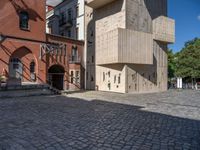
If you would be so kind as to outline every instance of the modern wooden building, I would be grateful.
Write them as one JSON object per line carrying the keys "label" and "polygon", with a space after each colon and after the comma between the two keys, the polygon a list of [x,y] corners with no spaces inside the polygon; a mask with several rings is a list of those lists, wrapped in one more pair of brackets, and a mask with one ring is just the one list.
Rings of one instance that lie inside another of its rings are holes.
{"label": "modern wooden building", "polygon": [[86,33],[86,40],[92,42],[87,42],[88,51],[89,55],[93,55],[95,58],[95,75],[94,79],[95,83],[95,88],[102,91],[108,91],[126,93],[133,93],[156,92],[167,90],[168,73],[167,68],[167,44],[175,42],[175,21],[167,17],[167,0],[86,0],[85,16],[90,16],[86,20],[86,29],[90,29],[94,30]]}

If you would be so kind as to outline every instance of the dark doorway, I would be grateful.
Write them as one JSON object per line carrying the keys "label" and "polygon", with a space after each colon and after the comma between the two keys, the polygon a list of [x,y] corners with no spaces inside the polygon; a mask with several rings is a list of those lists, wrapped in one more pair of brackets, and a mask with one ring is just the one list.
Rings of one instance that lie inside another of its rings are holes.
{"label": "dark doorway", "polygon": [[64,74],[65,72],[63,67],[59,65],[54,65],[50,67],[48,71],[48,76],[49,80],[48,82],[55,88],[59,90],[63,90],[64,88]]}

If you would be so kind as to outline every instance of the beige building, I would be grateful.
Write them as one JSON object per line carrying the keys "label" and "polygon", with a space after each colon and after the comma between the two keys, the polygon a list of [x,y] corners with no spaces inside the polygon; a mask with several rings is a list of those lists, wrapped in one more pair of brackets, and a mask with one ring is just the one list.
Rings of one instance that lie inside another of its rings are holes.
{"label": "beige building", "polygon": [[97,89],[103,91],[108,91],[124,93],[132,93],[155,92],[167,90],[167,44],[175,42],[175,21],[167,17],[167,0],[86,0],[87,6],[85,6],[85,17],[86,45],[87,49],[85,52],[85,57],[87,57],[86,67],[86,89]]}

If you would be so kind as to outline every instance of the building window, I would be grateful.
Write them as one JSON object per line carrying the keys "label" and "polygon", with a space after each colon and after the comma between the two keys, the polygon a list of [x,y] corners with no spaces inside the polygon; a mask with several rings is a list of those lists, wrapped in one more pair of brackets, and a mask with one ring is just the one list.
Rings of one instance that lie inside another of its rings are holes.
{"label": "building window", "polygon": [[71,70],[71,82],[73,85],[74,74],[73,70],[72,72]]}
{"label": "building window", "polygon": [[103,72],[103,81],[105,81],[105,72]]}
{"label": "building window", "polygon": [[90,36],[93,37],[94,35],[93,29],[91,27],[90,29]]}
{"label": "building window", "polygon": [[80,75],[79,71],[76,71],[76,84],[80,83],[79,82]]}
{"label": "building window", "polygon": [[35,62],[33,60],[30,64],[30,73],[34,73],[35,71]]}
{"label": "building window", "polygon": [[69,37],[70,39],[71,35],[71,30],[68,30],[67,33],[67,37]]}
{"label": "building window", "polygon": [[29,29],[29,16],[27,12],[23,11],[19,13],[21,14],[19,15],[20,19],[20,28],[23,29]]}
{"label": "building window", "polygon": [[69,9],[68,12],[68,21],[71,21],[72,19],[72,9]]}
{"label": "building window", "polygon": [[118,84],[122,83],[121,82],[121,75],[119,75],[118,78]]}
{"label": "building window", "polygon": [[110,74],[111,74],[109,70],[108,72],[108,76],[110,79]]}
{"label": "building window", "polygon": [[78,51],[76,46],[73,46],[72,49],[72,61],[77,61],[78,59]]}
{"label": "building window", "polygon": [[95,81],[94,80],[94,78],[91,74],[91,82]]}
{"label": "building window", "polygon": [[50,26],[49,29],[49,34],[50,34],[54,33],[52,31],[52,26]]}
{"label": "building window", "polygon": [[76,9],[76,16],[79,17],[79,6],[77,4]]}
{"label": "building window", "polygon": [[92,56],[92,63],[94,63],[94,56]]}
{"label": "building window", "polygon": [[65,24],[66,22],[66,16],[65,12],[61,12],[60,14],[59,21],[59,25],[61,26]]}
{"label": "building window", "polygon": [[64,36],[64,31],[60,31],[60,35],[63,36]]}
{"label": "building window", "polygon": [[114,83],[116,83],[116,74],[114,77]]}
{"label": "building window", "polygon": [[77,27],[76,30],[76,38],[78,41],[79,37],[79,27]]}

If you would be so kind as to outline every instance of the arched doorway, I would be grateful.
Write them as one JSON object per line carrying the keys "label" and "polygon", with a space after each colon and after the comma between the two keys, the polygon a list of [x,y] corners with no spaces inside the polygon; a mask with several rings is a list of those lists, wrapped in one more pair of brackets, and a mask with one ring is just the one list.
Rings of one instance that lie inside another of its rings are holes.
{"label": "arched doorway", "polygon": [[64,75],[65,71],[63,67],[59,65],[55,65],[51,66],[48,70],[48,79],[50,84],[54,87],[59,90],[63,90],[64,88]]}
{"label": "arched doorway", "polygon": [[37,64],[36,66],[37,60],[36,61],[35,57],[31,50],[25,47],[20,47],[14,51],[10,57],[9,64],[9,78],[11,78],[20,79],[22,83],[23,82],[36,82],[37,80],[36,73],[37,75]]}

